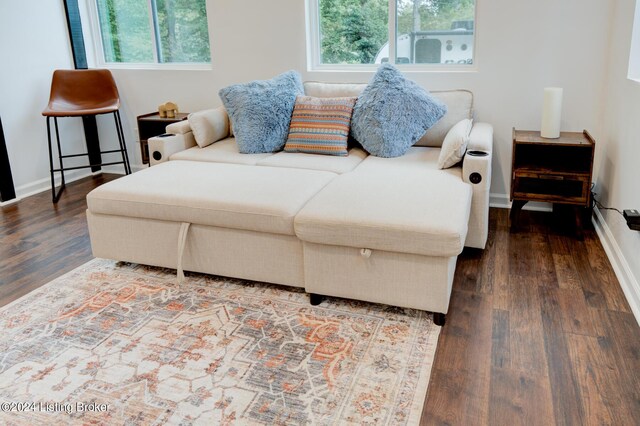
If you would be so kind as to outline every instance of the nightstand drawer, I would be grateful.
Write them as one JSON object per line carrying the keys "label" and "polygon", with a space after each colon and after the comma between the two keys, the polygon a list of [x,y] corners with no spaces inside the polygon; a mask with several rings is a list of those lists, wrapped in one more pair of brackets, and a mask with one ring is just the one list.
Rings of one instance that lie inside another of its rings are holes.
{"label": "nightstand drawer", "polygon": [[568,176],[561,174],[533,173],[529,172],[523,173],[515,172],[513,182],[513,198],[551,202],[560,202],[570,204],[575,204],[588,205],[588,200],[589,180],[587,176]]}

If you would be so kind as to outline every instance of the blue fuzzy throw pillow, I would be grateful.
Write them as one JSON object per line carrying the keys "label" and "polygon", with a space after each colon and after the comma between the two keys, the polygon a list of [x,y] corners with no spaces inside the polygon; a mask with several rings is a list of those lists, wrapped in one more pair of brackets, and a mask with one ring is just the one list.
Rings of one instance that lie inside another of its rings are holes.
{"label": "blue fuzzy throw pillow", "polygon": [[404,155],[410,147],[416,143],[447,111],[446,105],[436,99],[416,83],[405,78],[403,74],[391,64],[383,64],[379,68],[371,81],[359,97],[353,111],[351,132],[353,136],[370,154],[381,157],[396,157]]}
{"label": "blue fuzzy throw pillow", "polygon": [[219,95],[229,116],[240,154],[265,153],[278,151],[283,148],[287,139],[292,112],[294,108],[296,97],[305,93],[299,72],[289,71],[269,80],[257,81],[244,84],[237,84],[221,89]]}

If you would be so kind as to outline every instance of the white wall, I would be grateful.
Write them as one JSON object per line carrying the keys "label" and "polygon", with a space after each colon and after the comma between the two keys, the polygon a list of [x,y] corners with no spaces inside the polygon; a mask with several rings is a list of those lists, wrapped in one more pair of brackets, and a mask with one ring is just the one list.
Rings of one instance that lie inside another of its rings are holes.
{"label": "white wall", "polygon": [[[640,177],[639,173],[640,149],[640,82],[631,80],[627,78],[633,20],[635,4],[635,0],[616,0],[612,30],[610,57],[608,59],[609,69],[602,137],[599,141],[601,145],[596,192],[600,194],[601,201],[604,205],[624,209],[640,209]],[[630,230],[621,215],[611,210],[601,210],[604,220],[605,244],[609,244],[613,264],[618,268],[618,274],[630,302],[635,309],[636,318],[640,319],[640,238],[640,232]]]}
{"label": "white wall", "polygon": [[[532,2],[501,0],[478,0],[478,19],[477,72],[447,73],[408,73],[410,77],[429,89],[467,88],[475,92],[477,120],[492,122],[495,128],[495,160],[492,190],[498,202],[506,202],[511,160],[511,128],[539,129],[543,88],[547,86],[564,87],[563,131],[588,129],[598,138],[606,66],[605,62],[611,2],[599,0],[543,0]],[[218,90],[228,84],[266,78],[289,69],[300,70],[306,80],[367,82],[373,74],[362,72],[306,72],[305,9],[304,0],[208,0],[213,61],[213,71],[113,70],[124,103],[123,118],[129,147],[135,164],[140,162],[134,116],[155,110],[158,104],[168,100],[176,101],[183,111],[193,111],[219,105]],[[23,33],[36,32],[38,39],[46,39],[47,45],[35,42],[22,46],[31,62],[46,61],[29,71],[46,83],[53,67],[45,58],[63,60],[70,64],[61,6],[31,0],[26,2],[12,2],[10,7],[3,5],[13,29],[10,39],[19,41]],[[46,176],[47,167],[14,155],[14,167],[22,182]],[[14,126],[23,130],[18,145],[28,138],[33,146],[42,146],[42,131],[33,120],[14,119]],[[102,118],[99,122],[103,143],[114,143],[115,133],[111,132],[111,123]],[[20,12],[45,16],[52,22],[43,23],[37,19],[18,19]],[[14,80],[23,74],[21,67],[13,66],[10,72],[3,72],[2,76]],[[22,96],[21,91],[12,90],[9,105]],[[20,49],[11,47],[10,57],[18,58]],[[31,101],[39,112],[45,101]],[[29,110],[23,107],[20,117],[27,117]],[[41,96],[42,90],[31,90]]]}
{"label": "white wall", "polygon": [[[15,186],[19,196],[39,188],[46,188],[49,184],[49,163],[45,119],[41,114],[48,101],[52,74],[53,70],[59,68],[73,68],[73,62],[67,33],[63,1],[54,1],[22,0],[18,2],[0,1],[0,34],[2,58],[0,69],[0,80],[1,98],[0,109]],[[84,148],[84,138],[80,119],[60,119],[60,132],[65,147],[71,151],[82,152]],[[69,166],[78,163],[69,160]]]}

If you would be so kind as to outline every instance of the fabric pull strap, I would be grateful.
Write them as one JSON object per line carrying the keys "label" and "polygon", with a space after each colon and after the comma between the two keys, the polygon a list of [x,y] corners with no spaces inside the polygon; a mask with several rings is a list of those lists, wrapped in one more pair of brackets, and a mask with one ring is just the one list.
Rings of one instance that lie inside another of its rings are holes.
{"label": "fabric pull strap", "polygon": [[362,248],[360,251],[361,256],[368,259],[371,256],[372,252],[371,250],[366,248]]}
{"label": "fabric pull strap", "polygon": [[184,251],[186,244],[187,236],[190,225],[190,223],[186,223],[182,222],[181,225],[178,238],[178,248],[177,271],[177,279],[178,283],[182,283],[185,277],[182,264]]}

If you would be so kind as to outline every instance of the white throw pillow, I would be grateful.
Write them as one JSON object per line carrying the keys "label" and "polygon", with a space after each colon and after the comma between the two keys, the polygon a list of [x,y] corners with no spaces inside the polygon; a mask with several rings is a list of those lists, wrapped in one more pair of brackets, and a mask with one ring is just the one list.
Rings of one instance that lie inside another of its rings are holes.
{"label": "white throw pillow", "polygon": [[438,167],[441,169],[449,168],[460,162],[464,156],[468,144],[472,123],[472,119],[463,119],[453,126],[448,132],[443,142],[438,162]]}
{"label": "white throw pillow", "polygon": [[194,136],[196,142],[201,149],[229,135],[229,120],[226,112],[223,107],[218,107],[220,108],[205,110],[189,114],[188,121]]}

